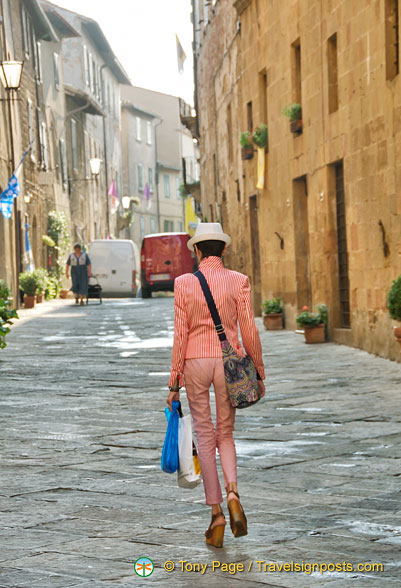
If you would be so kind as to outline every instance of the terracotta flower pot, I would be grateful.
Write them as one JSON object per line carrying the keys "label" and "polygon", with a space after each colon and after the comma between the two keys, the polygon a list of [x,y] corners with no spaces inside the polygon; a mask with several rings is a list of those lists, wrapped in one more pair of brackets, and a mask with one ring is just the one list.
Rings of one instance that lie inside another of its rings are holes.
{"label": "terracotta flower pot", "polygon": [[401,345],[401,327],[394,327],[394,335],[400,345]]}
{"label": "terracotta flower pot", "polygon": [[59,295],[61,299],[67,299],[69,291],[69,290],[62,289],[61,291],[60,289]]}
{"label": "terracotta flower pot", "polygon": [[281,313],[270,313],[268,314],[264,314],[263,317],[263,323],[266,330],[279,330],[283,329],[283,314]]}
{"label": "terracotta flower pot", "polygon": [[44,298],[44,294],[43,292],[41,293],[36,295],[36,303],[42,303]]}
{"label": "terracotta flower pot", "polygon": [[35,295],[30,296],[25,294],[24,297],[24,307],[27,308],[33,308],[35,305]]}
{"label": "terracotta flower pot", "polygon": [[325,342],[325,325],[321,324],[313,327],[304,326],[304,332],[305,342],[308,344]]}
{"label": "terracotta flower pot", "polygon": [[298,134],[302,133],[303,126],[302,121],[302,119],[298,119],[298,120],[290,122],[290,129],[292,133]]}
{"label": "terracotta flower pot", "polygon": [[249,145],[251,146],[243,147],[241,149],[241,158],[244,160],[248,159],[252,159],[254,155],[254,149],[253,145]]}

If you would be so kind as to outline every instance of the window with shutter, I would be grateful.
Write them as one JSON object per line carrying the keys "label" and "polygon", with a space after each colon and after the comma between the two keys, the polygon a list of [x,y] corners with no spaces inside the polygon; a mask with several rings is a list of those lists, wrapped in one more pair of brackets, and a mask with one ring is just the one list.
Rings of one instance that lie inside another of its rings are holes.
{"label": "window with shutter", "polygon": [[143,190],[143,168],[142,164],[138,164],[137,166],[138,176],[138,190]]}
{"label": "window with shutter", "polygon": [[27,110],[28,126],[29,142],[31,146],[31,160],[36,162],[36,151],[35,136],[34,117],[34,113],[32,101],[29,97],[27,100]]}
{"label": "window with shutter", "polygon": [[72,163],[74,171],[78,171],[78,156],[77,135],[77,125],[76,120],[72,119],[71,120],[71,137],[72,159]]}
{"label": "window with shutter", "polygon": [[141,119],[140,117],[136,117],[136,139],[139,141],[141,141]]}
{"label": "window with shutter", "polygon": [[47,171],[49,170],[49,152],[48,147],[47,128],[46,123],[42,122],[40,127],[41,141],[41,168]]}
{"label": "window with shutter", "polygon": [[151,121],[147,121],[146,125],[147,131],[147,144],[152,144],[152,125]]}
{"label": "window with shutter", "polygon": [[66,190],[68,185],[67,164],[67,159],[65,143],[64,139],[60,139],[59,142],[59,153],[61,173],[63,185],[63,189]]}
{"label": "window with shutter", "polygon": [[55,86],[58,91],[60,85],[59,72],[59,54],[55,52],[54,51],[53,56],[54,76]]}

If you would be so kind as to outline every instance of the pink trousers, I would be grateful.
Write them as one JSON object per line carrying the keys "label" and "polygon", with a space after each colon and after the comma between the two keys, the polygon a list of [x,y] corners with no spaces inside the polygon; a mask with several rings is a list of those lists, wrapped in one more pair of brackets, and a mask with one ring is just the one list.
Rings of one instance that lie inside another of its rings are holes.
{"label": "pink trousers", "polygon": [[[224,373],[223,362],[221,358],[200,358],[196,359],[186,359],[184,367],[185,386],[198,444],[198,451],[207,505],[217,504],[223,501],[218,475],[216,461],[216,447],[218,450],[224,477],[224,484],[226,488],[229,482],[237,482],[237,469],[235,445],[233,435],[235,416],[235,409],[231,405],[226,387]],[[209,388],[213,382],[216,405],[216,427],[212,422],[209,398]]]}

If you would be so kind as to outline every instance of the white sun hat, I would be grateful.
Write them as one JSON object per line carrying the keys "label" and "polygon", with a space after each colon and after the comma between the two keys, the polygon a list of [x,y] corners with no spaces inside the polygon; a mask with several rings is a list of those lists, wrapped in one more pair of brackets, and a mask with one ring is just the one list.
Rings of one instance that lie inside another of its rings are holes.
{"label": "white sun hat", "polygon": [[211,240],[217,240],[222,241],[228,245],[231,243],[231,239],[229,235],[225,234],[220,223],[205,223],[201,222],[197,224],[195,235],[187,242],[188,248],[192,251],[194,251],[194,244],[204,241]]}

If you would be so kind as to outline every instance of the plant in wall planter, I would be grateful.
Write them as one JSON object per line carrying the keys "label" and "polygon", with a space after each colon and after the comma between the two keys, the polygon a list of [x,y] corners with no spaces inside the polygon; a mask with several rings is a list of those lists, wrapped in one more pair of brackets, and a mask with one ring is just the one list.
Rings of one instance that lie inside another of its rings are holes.
{"label": "plant in wall planter", "polygon": [[[397,321],[401,321],[401,275],[398,278],[394,280],[392,285],[388,293],[387,302],[387,307],[392,318]],[[394,326],[394,335],[401,346],[401,326]]]}
{"label": "plant in wall planter", "polygon": [[302,133],[303,126],[302,121],[302,109],[301,105],[297,103],[292,104],[288,105],[283,109],[282,114],[289,119],[290,123],[290,129],[292,133],[298,134]]}
{"label": "plant in wall planter", "polygon": [[265,299],[262,303],[263,324],[266,330],[278,330],[283,329],[283,303],[282,298],[276,297],[271,299]]}
{"label": "plant in wall planter", "polygon": [[244,160],[248,159],[252,159],[254,154],[254,148],[251,137],[251,133],[248,131],[246,131],[241,133],[240,140],[241,148],[242,146],[241,153],[241,158]]}
{"label": "plant in wall planter", "polygon": [[307,306],[303,306],[301,313],[296,318],[297,324],[304,329],[305,342],[308,344],[325,342],[326,338],[326,327],[328,320],[327,306],[324,304],[317,305],[317,313],[310,312]]}
{"label": "plant in wall planter", "polygon": [[32,272],[25,272],[20,274],[19,278],[20,288],[24,295],[24,308],[33,308],[35,305],[35,300],[37,287],[37,283],[35,277]]}
{"label": "plant in wall planter", "polygon": [[256,127],[251,136],[253,143],[259,148],[264,148],[267,152],[268,146],[268,132],[266,123],[261,123]]}
{"label": "plant in wall planter", "polygon": [[36,268],[32,273],[36,282],[37,287],[36,290],[36,303],[40,303],[43,302],[44,295],[46,290],[48,277],[48,273],[45,268]]}

